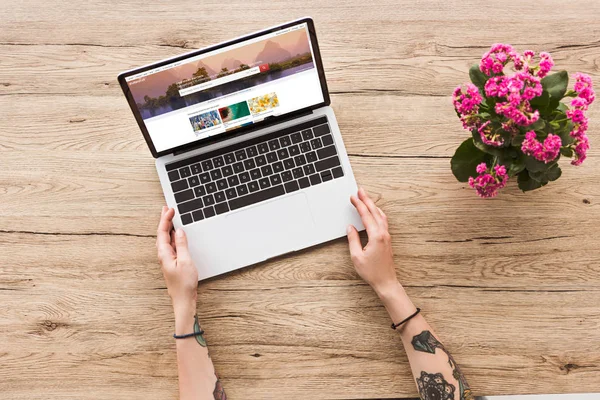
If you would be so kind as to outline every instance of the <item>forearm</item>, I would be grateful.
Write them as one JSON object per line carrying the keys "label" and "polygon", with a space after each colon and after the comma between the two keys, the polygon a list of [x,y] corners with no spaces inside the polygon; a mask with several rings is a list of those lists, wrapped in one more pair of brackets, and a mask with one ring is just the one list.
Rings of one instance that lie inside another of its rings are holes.
{"label": "forearm", "polygon": [[[423,316],[418,314],[400,327],[398,329],[410,363],[411,369],[417,385],[422,400],[438,399],[447,400],[453,399],[458,400],[472,400],[471,391],[460,369],[450,354],[436,337],[433,331]],[[394,289],[389,289],[384,293],[378,293],[395,324],[414,313],[416,309],[399,283]]]}
{"label": "forearm", "polygon": [[[217,376],[204,339],[204,335],[197,335],[197,336],[184,339],[180,339],[176,340],[180,399],[184,400],[191,399],[195,400],[200,399],[226,399],[225,393]],[[195,304],[194,307],[188,306],[179,308],[175,310],[175,333],[178,335],[201,331],[195,312]]]}

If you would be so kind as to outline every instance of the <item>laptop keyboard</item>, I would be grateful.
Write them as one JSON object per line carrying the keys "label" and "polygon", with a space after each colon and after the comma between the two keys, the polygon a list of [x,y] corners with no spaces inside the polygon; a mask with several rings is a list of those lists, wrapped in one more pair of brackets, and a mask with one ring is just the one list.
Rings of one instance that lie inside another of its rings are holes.
{"label": "laptop keyboard", "polygon": [[210,153],[197,156],[165,165],[183,225],[185,225],[271,199],[276,197],[338,178],[344,175],[326,116],[316,119]]}

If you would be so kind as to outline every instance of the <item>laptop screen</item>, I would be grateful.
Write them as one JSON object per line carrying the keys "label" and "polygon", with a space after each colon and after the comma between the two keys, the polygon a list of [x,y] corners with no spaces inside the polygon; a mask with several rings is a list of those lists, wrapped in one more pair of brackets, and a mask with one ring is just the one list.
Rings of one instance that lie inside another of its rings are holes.
{"label": "laptop screen", "polygon": [[257,36],[196,55],[192,54],[182,59],[128,76],[124,79],[129,90],[130,104],[137,109],[139,123],[141,118],[156,152],[161,153],[194,142],[214,137],[224,138],[242,127],[252,125],[271,117],[280,116],[325,102],[316,60],[311,39],[307,22],[302,22],[282,29]]}

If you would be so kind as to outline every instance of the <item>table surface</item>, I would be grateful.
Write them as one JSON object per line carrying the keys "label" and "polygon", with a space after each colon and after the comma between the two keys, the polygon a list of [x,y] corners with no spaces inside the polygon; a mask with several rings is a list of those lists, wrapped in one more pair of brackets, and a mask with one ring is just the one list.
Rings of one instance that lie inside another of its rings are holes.
{"label": "table surface", "polygon": [[[600,227],[600,156],[600,106],[596,103],[590,112],[592,149],[588,161],[578,168],[565,163],[561,179],[536,192],[522,194],[513,181],[495,200],[482,200],[451,175],[449,158],[465,137],[449,98],[454,86],[468,80],[468,70],[494,42],[512,43],[519,49],[550,50],[559,68],[590,73],[600,85],[600,1],[487,2],[483,1],[321,1],[231,2],[178,0],[151,5],[147,2],[24,0],[0,4],[0,390],[3,398],[167,399],[177,397],[177,375],[171,306],[155,255],[155,230],[163,200],[153,160],[116,81],[118,72],[306,15],[315,19],[332,101],[356,177],[389,216],[398,273],[403,284],[459,362],[477,395],[585,392],[600,388]],[[344,240],[338,240],[199,284],[199,313],[216,367],[231,399],[304,398],[375,398],[417,395],[401,342],[380,302],[353,270]]]}

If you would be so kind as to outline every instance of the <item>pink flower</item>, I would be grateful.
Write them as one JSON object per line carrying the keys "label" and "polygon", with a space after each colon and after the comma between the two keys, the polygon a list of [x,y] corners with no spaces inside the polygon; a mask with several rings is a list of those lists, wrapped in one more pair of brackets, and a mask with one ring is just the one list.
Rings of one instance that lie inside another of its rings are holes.
{"label": "pink flower", "polygon": [[512,120],[514,124],[525,126],[535,122],[539,117],[539,112],[531,109],[530,100],[541,95],[543,90],[540,79],[527,72],[519,72],[511,76],[501,76],[491,77],[486,83],[484,88],[485,92],[488,97],[496,97],[503,98],[507,101],[496,103],[495,112]]}
{"label": "pink flower", "polygon": [[528,131],[522,144],[521,149],[525,155],[533,156],[536,159],[545,163],[551,162],[558,157],[562,143],[561,138],[557,135],[549,134],[542,144],[537,139],[534,131]]}
{"label": "pink flower", "polygon": [[581,165],[587,156],[587,152],[590,148],[588,136],[584,134],[580,136],[576,139],[576,141],[570,146],[574,149],[575,159],[571,161],[571,164],[577,166]]}
{"label": "pink flower", "polygon": [[539,72],[538,70],[537,75],[540,79],[541,78],[545,77],[554,65],[554,62],[550,54],[546,52],[541,52],[540,55]]}
{"label": "pink flower", "polygon": [[478,126],[480,118],[476,116],[479,110],[479,106],[483,99],[477,87],[471,83],[466,86],[466,90],[464,93],[461,86],[456,88],[453,93],[453,104],[457,113],[458,113],[465,129],[472,129]]}
{"label": "pink flower", "polygon": [[485,74],[489,76],[502,73],[505,65],[512,60],[515,64],[515,69],[522,69],[523,61],[519,54],[515,52],[512,46],[498,43],[499,44],[494,44],[488,52],[484,53],[480,63],[480,70]]}
{"label": "pink flower", "polygon": [[476,171],[479,175],[476,178],[470,177],[468,182],[471,187],[475,189],[478,195],[483,198],[490,198],[496,196],[499,189],[505,187],[508,180],[508,175],[505,167],[500,165],[496,165],[493,170],[488,170],[486,163],[481,163],[476,167]]}
{"label": "pink flower", "polygon": [[579,97],[587,101],[587,105],[592,104],[595,99],[595,93],[593,89],[592,81],[590,76],[582,73],[576,73],[574,76],[576,80],[574,87],[575,92],[577,92]]}
{"label": "pink flower", "polygon": [[484,144],[489,145],[495,147],[499,147],[504,144],[504,140],[498,131],[494,132],[491,125],[491,121],[487,121],[478,128],[478,131],[480,135],[481,139]]}

